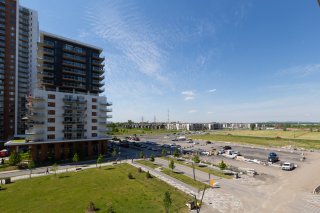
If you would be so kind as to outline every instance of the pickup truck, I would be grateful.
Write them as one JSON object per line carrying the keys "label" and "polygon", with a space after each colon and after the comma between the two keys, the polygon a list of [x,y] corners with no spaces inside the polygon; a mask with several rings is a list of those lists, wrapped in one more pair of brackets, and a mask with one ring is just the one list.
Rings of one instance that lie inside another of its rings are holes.
{"label": "pickup truck", "polygon": [[279,159],[276,153],[275,152],[271,152],[270,154],[269,152],[268,161],[273,163],[278,161]]}
{"label": "pickup truck", "polygon": [[287,162],[283,163],[281,167],[283,171],[284,170],[290,171],[294,169],[294,164],[292,163]]}

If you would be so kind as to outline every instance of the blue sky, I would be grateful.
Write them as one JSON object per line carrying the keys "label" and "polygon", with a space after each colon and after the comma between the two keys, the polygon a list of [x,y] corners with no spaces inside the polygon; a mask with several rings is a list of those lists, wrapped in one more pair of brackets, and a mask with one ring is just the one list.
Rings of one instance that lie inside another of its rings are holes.
{"label": "blue sky", "polygon": [[113,121],[141,120],[143,115],[144,121],[167,121],[168,108],[170,112],[170,121],[193,122],[247,122],[270,121],[320,121],[320,8],[315,0],[304,1],[298,0],[266,0],[262,1],[248,0],[237,1],[233,0],[203,0],[199,1],[183,0],[158,1],[142,0],[137,1],[123,0],[97,0],[93,1],[83,0],[21,0],[20,4],[38,11],[40,28],[46,31],[102,47],[106,58],[106,79],[105,83],[106,95],[113,104]]}

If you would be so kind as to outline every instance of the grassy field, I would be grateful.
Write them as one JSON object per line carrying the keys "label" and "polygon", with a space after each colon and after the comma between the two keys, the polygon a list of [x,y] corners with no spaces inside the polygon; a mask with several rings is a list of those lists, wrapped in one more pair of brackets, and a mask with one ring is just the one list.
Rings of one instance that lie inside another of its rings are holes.
{"label": "grassy field", "polygon": [[158,129],[159,130],[149,129],[119,129],[119,132],[112,132],[112,135],[131,135],[138,134],[136,135],[147,134],[170,134],[179,132],[181,131],[174,130]]}
{"label": "grassy field", "polygon": [[[194,164],[195,169],[208,173],[209,173],[215,176],[228,179],[230,179],[233,177],[224,174],[224,173],[221,172],[213,169],[211,169],[207,167],[200,167],[195,164],[195,166]],[[164,159],[169,161],[170,160],[174,160],[174,162],[188,167],[192,168],[192,165],[188,164],[185,164],[184,161],[179,161],[176,159],[169,157],[161,157]]]}
{"label": "grassy field", "polygon": [[[209,140],[213,141],[217,141],[234,142],[244,144],[249,144],[267,146],[273,146],[280,147],[290,145],[297,147],[299,147],[309,149],[320,149],[320,140],[297,139],[293,139],[281,137],[281,133],[280,136],[275,136],[263,137],[262,135],[258,136],[254,135],[249,136],[245,135],[237,135],[238,132],[241,132],[241,134],[245,134],[245,132],[239,131],[235,131],[221,132],[221,131],[213,134],[203,135],[195,135],[191,136],[191,138],[196,139]],[[258,134],[263,134],[261,133],[255,133]],[[255,131],[253,132],[257,132],[259,131]],[[285,132],[287,131],[282,131]]]}
{"label": "grassy field", "polygon": [[[199,181],[195,181],[191,178],[181,173],[178,173],[166,168],[162,168],[162,172],[178,180],[179,180],[184,183],[194,187],[194,188],[198,189],[202,189],[207,185]],[[154,168],[160,167],[158,164],[158,166],[153,164],[152,162],[145,160],[138,160],[140,161],[136,161],[139,163],[149,167]]]}
{"label": "grassy field", "polygon": [[228,135],[229,134],[239,136],[245,136],[264,137],[272,137],[274,138],[279,137],[289,139],[299,139],[316,140],[320,140],[320,132],[314,132],[303,130],[290,131],[276,130],[253,130],[255,131],[249,130],[226,130],[224,131],[219,131],[218,134]]}
{"label": "grassy field", "polygon": [[[98,212],[106,212],[111,205],[116,212],[164,212],[163,202],[162,200],[165,191],[170,191],[173,202],[171,212],[188,212],[185,204],[191,197],[163,182],[155,178],[147,179],[145,173],[139,173],[136,168],[126,164],[122,164],[114,167],[103,167],[100,169],[90,169],[75,173],[66,173],[55,176],[54,175],[18,181],[12,184],[6,185],[4,190],[0,190],[1,212],[72,212],[84,212],[91,200],[99,210]],[[130,171],[135,179],[128,179],[128,172]]]}

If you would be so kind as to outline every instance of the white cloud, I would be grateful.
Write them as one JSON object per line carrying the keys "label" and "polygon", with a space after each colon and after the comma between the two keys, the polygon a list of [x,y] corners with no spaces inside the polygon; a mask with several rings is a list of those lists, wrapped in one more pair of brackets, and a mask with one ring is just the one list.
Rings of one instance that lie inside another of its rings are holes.
{"label": "white cloud", "polygon": [[180,93],[183,95],[188,96],[194,96],[195,95],[194,91],[184,91]]}
{"label": "white cloud", "polygon": [[184,100],[186,101],[193,100],[195,99],[195,92],[191,90],[187,91],[184,91],[180,93],[184,96]]}
{"label": "white cloud", "polygon": [[209,114],[213,114],[213,112],[209,111],[210,112],[206,112]]}
{"label": "white cloud", "polygon": [[97,35],[118,51],[128,59],[141,73],[154,78],[160,81],[166,82],[168,80],[162,72],[165,59],[166,52],[155,42],[154,38],[155,34],[150,26],[144,18],[139,12],[134,4],[124,1],[107,1],[102,4],[98,4],[88,12],[87,17],[91,25],[93,33]]}
{"label": "white cloud", "polygon": [[196,113],[198,111],[194,109],[191,110],[189,110],[188,113]]}
{"label": "white cloud", "polygon": [[216,89],[212,89],[208,90],[209,93],[213,93],[216,92]]}
{"label": "white cloud", "polygon": [[188,100],[194,100],[196,98],[193,96],[187,96],[183,99],[187,101]]}
{"label": "white cloud", "polygon": [[298,77],[302,77],[314,74],[320,73],[320,64],[308,64],[310,65],[298,66],[292,67],[285,69],[282,70],[281,69],[280,74],[289,75],[293,75]]}

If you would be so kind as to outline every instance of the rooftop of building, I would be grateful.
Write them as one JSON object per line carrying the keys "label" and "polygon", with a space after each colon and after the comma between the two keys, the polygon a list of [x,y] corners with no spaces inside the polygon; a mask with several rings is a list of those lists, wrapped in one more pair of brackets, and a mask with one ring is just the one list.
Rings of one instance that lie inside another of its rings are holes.
{"label": "rooftop of building", "polygon": [[58,35],[44,31],[40,31],[40,36],[44,35],[47,36],[70,42],[70,43],[74,43],[79,45],[88,47],[94,49],[99,50],[101,53],[103,50],[103,49],[99,47],[86,43],[72,39]]}

